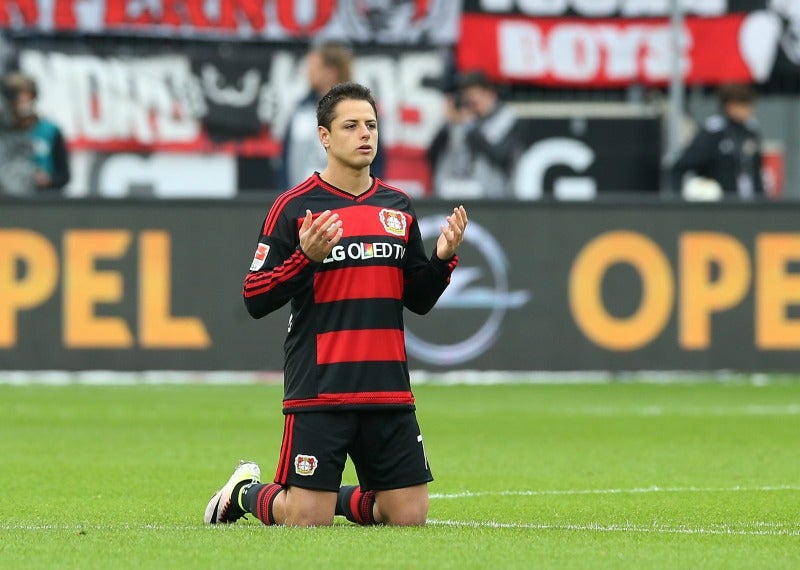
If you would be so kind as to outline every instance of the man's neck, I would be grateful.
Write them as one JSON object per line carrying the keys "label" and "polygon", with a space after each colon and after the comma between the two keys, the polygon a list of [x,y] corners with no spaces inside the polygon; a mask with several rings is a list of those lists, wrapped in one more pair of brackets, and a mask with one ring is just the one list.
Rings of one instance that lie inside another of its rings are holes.
{"label": "man's neck", "polygon": [[372,179],[370,176],[370,171],[368,167],[361,169],[339,168],[333,168],[329,165],[325,170],[320,173],[320,177],[326,182],[354,196],[359,196],[368,191],[372,184]]}

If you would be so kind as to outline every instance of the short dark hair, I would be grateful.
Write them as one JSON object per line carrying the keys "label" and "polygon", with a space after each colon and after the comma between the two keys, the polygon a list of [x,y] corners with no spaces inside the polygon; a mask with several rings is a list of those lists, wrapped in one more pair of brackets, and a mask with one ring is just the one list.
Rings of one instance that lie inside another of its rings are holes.
{"label": "short dark hair", "polygon": [[317,108],[317,119],[318,125],[330,129],[334,116],[334,111],[337,104],[345,100],[363,100],[368,102],[372,106],[377,118],[377,108],[370,89],[357,83],[348,82],[338,84],[329,90],[322,98],[319,102]]}
{"label": "short dark hair", "polygon": [[719,87],[718,92],[719,101],[723,105],[730,103],[753,103],[756,97],[755,89],[751,86],[747,84],[726,84]]}
{"label": "short dark hair", "polygon": [[3,77],[2,86],[3,95],[10,100],[15,98],[19,93],[24,92],[30,93],[33,98],[38,97],[36,81],[30,76],[20,72],[11,72]]}
{"label": "short dark hair", "polygon": [[464,72],[457,77],[457,84],[459,88],[464,89],[475,87],[479,87],[485,89],[496,90],[496,86],[492,82],[484,71],[476,69]]}

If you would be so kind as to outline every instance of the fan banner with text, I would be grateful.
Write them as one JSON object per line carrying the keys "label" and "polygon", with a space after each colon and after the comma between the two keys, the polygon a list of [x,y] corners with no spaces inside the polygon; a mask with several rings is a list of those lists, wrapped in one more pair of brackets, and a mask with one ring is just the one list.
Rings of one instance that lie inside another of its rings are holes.
{"label": "fan banner with text", "polygon": [[398,2],[373,2],[357,0],[100,0],[4,0],[0,5],[0,28],[29,32],[61,32],[91,35],[121,35],[151,37],[205,38],[211,40],[259,40],[279,42],[313,39],[386,44],[421,44],[453,45],[457,35],[461,4],[460,0],[406,0]]}
{"label": "fan banner with text", "polygon": [[[457,44],[458,66],[463,69],[481,68],[497,80],[541,85],[604,88],[624,87],[630,84],[665,85],[671,78],[673,59],[670,1],[608,0],[601,1],[585,0],[466,0],[464,7],[461,41]],[[679,35],[680,55],[679,64],[687,84],[710,85],[732,82],[764,83],[778,76],[796,77],[800,71],[800,2],[793,0],[693,0],[680,3],[685,17]]]}

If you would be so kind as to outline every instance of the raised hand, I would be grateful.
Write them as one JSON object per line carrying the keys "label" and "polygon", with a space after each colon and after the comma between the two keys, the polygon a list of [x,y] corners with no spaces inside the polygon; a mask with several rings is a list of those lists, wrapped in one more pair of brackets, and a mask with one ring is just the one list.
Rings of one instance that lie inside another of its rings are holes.
{"label": "raised hand", "polygon": [[468,220],[466,211],[463,205],[453,209],[453,214],[446,218],[447,224],[441,227],[442,232],[437,241],[436,252],[438,259],[447,260],[451,258],[455,255],[456,251],[463,241],[463,236]]}
{"label": "raised hand", "polygon": [[340,240],[343,234],[342,223],[338,215],[327,210],[322,213],[314,221],[310,210],[306,210],[306,215],[299,231],[300,249],[312,260],[316,262],[322,262],[330,253],[333,248]]}

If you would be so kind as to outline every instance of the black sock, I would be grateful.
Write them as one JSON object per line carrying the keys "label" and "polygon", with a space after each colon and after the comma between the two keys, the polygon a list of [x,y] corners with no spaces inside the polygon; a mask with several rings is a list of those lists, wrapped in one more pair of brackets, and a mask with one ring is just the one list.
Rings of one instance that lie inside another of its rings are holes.
{"label": "black sock", "polygon": [[[249,483],[243,486],[241,494],[241,503],[245,511],[254,515],[266,525],[276,525],[273,513],[273,508],[274,500],[283,489],[281,485],[272,483],[268,484]],[[234,493],[234,497],[239,496]]]}
{"label": "black sock", "polygon": [[357,486],[341,486],[338,493],[335,510],[335,516],[346,516],[346,513],[349,513],[349,508],[345,508],[345,505],[348,505],[353,492],[359,487]]}
{"label": "black sock", "polygon": [[340,516],[344,516],[350,521],[362,525],[372,525],[377,524],[374,518],[373,512],[373,508],[375,501],[375,491],[362,491],[360,486],[342,486],[338,493],[336,505],[335,514]]}

